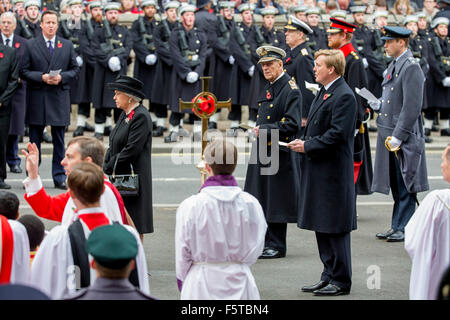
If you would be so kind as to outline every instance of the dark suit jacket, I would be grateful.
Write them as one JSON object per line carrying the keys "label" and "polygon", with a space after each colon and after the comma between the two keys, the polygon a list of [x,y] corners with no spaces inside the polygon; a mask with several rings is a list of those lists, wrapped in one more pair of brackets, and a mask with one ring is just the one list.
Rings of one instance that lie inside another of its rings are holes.
{"label": "dark suit jacket", "polygon": [[300,185],[298,226],[301,228],[324,233],[338,233],[349,232],[356,228],[356,216],[355,191],[353,175],[354,130],[356,118],[356,102],[353,92],[341,76],[326,92],[326,95],[318,93],[312,104],[308,118],[304,136],[305,144],[305,151],[301,158],[301,174]]}
{"label": "dark suit jacket", "polygon": [[[15,92],[11,101],[11,120],[10,125],[9,134],[14,135],[23,135],[24,131],[25,116],[26,110],[26,81],[20,78],[17,90]],[[13,47],[16,51],[18,62],[18,66],[19,74],[22,67],[23,56],[25,49],[26,39],[14,34],[13,39]]]}
{"label": "dark suit jacket", "polygon": [[[27,80],[28,90],[26,124],[41,125],[66,126],[70,124],[70,82],[78,76],[79,72],[79,68],[76,61],[76,55],[73,45],[70,41],[57,36],[55,40],[55,48],[51,57],[49,51],[42,34],[36,38],[29,40],[26,44],[26,48],[23,59],[23,68],[21,72],[21,77]],[[42,81],[42,75],[51,71],[61,69],[62,81],[57,85],[49,85]]]}
{"label": "dark suit jacket", "polygon": [[115,174],[129,174],[131,171],[130,163],[133,167],[134,172],[139,175],[139,183],[140,195],[136,197],[134,196],[123,196],[123,198],[126,208],[134,222],[139,233],[149,233],[153,232],[152,206],[152,184],[151,161],[152,123],[150,115],[148,111],[142,104],[134,109],[134,114],[129,121],[124,112],[120,116],[110,136],[109,148],[105,157],[104,170],[108,175],[112,174],[115,161],[117,158],[118,160]]}
{"label": "dark suit jacket", "polygon": [[0,44],[0,102],[2,105],[0,108],[0,112],[4,112],[9,105],[12,97],[18,85],[18,78],[19,74],[18,69],[18,62],[16,53],[14,49],[10,47]]}

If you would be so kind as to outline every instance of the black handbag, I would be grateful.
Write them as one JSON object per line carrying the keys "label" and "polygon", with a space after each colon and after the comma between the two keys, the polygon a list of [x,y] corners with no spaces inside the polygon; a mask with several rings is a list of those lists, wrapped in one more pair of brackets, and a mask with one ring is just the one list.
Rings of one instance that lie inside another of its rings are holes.
{"label": "black handbag", "polygon": [[113,169],[113,173],[109,178],[110,181],[116,188],[122,196],[139,196],[139,178],[138,174],[135,174],[133,168],[132,164],[130,162],[131,170],[131,174],[117,175],[115,173],[117,163],[120,153],[116,158]]}

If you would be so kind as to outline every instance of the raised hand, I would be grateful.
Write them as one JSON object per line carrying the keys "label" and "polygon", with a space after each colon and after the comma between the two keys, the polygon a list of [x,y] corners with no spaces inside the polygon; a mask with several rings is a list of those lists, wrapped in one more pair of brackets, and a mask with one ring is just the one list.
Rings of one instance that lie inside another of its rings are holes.
{"label": "raised hand", "polygon": [[28,151],[23,149],[22,148],[22,153],[26,158],[26,170],[30,179],[35,179],[37,178],[39,174],[38,170],[39,166],[39,152],[38,148],[35,143],[27,143],[27,147]]}

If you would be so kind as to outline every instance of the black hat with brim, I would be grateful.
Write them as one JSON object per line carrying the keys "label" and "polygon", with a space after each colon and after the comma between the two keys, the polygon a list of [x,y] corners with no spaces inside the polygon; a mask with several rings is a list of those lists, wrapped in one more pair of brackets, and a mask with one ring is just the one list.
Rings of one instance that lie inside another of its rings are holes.
{"label": "black hat with brim", "polygon": [[412,32],[408,29],[403,27],[395,26],[385,26],[384,29],[384,35],[380,38],[383,40],[391,40],[399,38],[409,38]]}
{"label": "black hat with brim", "polygon": [[115,82],[109,83],[107,85],[108,88],[112,90],[117,90],[124,93],[132,95],[141,99],[145,99],[145,94],[142,92],[143,84],[140,80],[128,76],[120,75],[119,75]]}

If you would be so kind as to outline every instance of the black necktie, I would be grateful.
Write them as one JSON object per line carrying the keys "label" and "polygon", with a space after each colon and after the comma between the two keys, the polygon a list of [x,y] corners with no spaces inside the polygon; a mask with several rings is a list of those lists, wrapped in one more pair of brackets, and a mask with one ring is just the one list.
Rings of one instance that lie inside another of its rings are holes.
{"label": "black necktie", "polygon": [[53,53],[53,49],[54,49],[52,45],[52,43],[49,39],[48,42],[48,47],[50,55],[51,57]]}
{"label": "black necktie", "polygon": [[5,45],[9,47],[9,45],[10,39],[6,39],[5,41]]}

